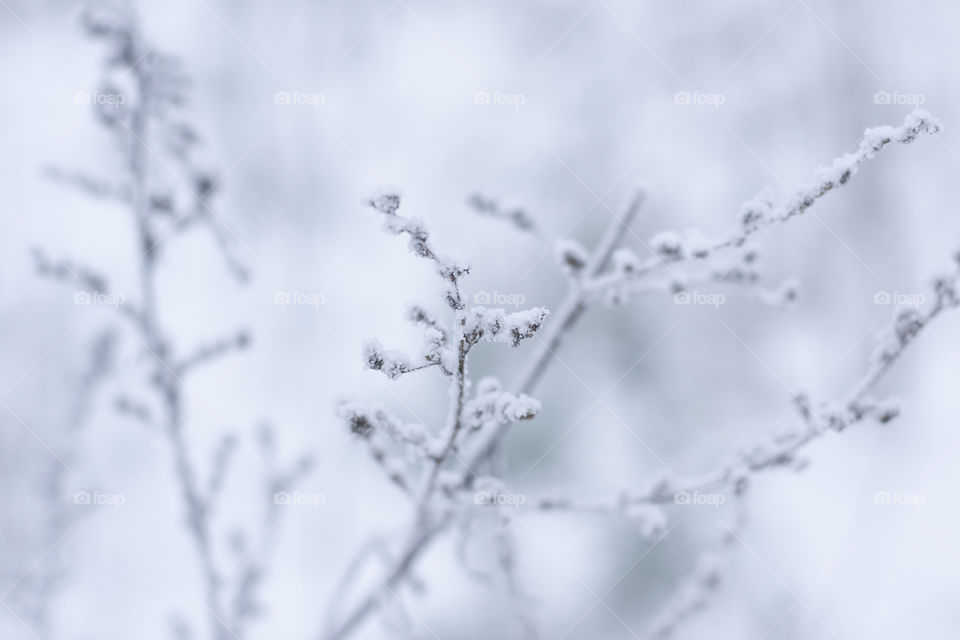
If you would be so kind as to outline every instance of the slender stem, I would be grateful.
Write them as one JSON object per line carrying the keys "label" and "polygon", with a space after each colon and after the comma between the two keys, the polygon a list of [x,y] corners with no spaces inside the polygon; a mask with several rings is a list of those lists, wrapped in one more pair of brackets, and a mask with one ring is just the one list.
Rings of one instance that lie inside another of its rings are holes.
{"label": "slender stem", "polygon": [[327,640],[341,640],[347,637],[357,629],[380,605],[381,594],[385,591],[391,591],[396,588],[407,575],[421,554],[426,550],[436,534],[443,529],[445,523],[432,528],[422,527],[415,527],[410,539],[401,555],[385,579],[364,598],[343,623],[338,626],[335,631],[323,637]]}
{"label": "slender stem", "polygon": [[[187,510],[188,527],[199,557],[204,580],[205,597],[213,639],[224,640],[234,635],[227,626],[220,598],[220,577],[214,562],[208,513],[183,434],[182,383],[175,374],[160,324],[156,288],[157,244],[149,219],[146,158],[147,116],[145,108],[141,105],[132,115],[129,157],[133,186],[132,208],[136,221],[137,245],[140,252],[139,269],[141,304],[140,328],[143,340],[155,358],[154,377],[160,389],[168,428],[167,435],[173,452],[176,475]],[[139,78],[139,89],[143,104],[148,101],[149,89],[142,74]]]}
{"label": "slender stem", "polygon": [[[587,301],[583,286],[579,283],[574,283],[552,320],[545,328],[544,334],[536,341],[533,355],[522,370],[514,387],[521,393],[530,393],[537,385],[556,354],[564,338],[575,326],[586,309]],[[638,190],[630,200],[621,217],[617,217],[607,228],[584,269],[583,279],[588,281],[599,275],[607,265],[614,250],[619,246],[645,201],[646,195],[643,190]]]}
{"label": "slender stem", "polygon": [[[817,180],[799,191],[762,223],[736,232],[712,246],[715,250],[740,246],[759,229],[800,215],[826,193],[845,183],[862,163],[892,141],[911,143],[921,132],[936,133],[940,128],[939,123],[926,112],[916,111],[908,117],[900,128],[888,127],[866,131],[857,151],[838,158],[828,170],[819,174]],[[644,191],[638,191],[630,201],[623,217],[608,228],[584,269],[581,282],[574,284],[540,340],[532,357],[519,376],[515,388],[524,394],[532,391],[541,380],[566,335],[580,320],[589,302],[585,294],[588,285],[601,274],[645,200]],[[389,589],[400,580],[442,527],[426,528],[419,516],[414,524],[414,531],[396,567],[388,576],[386,584]],[[494,454],[506,435],[509,425],[504,424],[493,430],[475,451],[467,463],[462,487],[469,487],[475,477],[476,470]],[[363,622],[377,607],[379,588],[369,594],[330,638],[343,638]],[[855,391],[855,398],[870,389],[899,355],[899,351],[883,366],[867,375]],[[657,257],[640,266],[635,275],[640,278],[672,261]],[[434,487],[440,464],[434,466],[418,511],[422,511]],[[751,462],[750,470],[754,471],[779,463],[780,457]],[[733,470],[725,468],[714,476],[707,478],[709,482],[728,481]],[[803,446],[819,434],[811,431],[794,442],[797,447]],[[926,320],[940,312],[939,305]],[[442,458],[452,449],[449,443]]]}
{"label": "slender stem", "polygon": [[[455,377],[455,399],[451,414],[451,432],[444,450],[437,458],[426,483],[418,505],[412,532],[397,562],[381,585],[373,588],[336,630],[323,638],[337,640],[347,637],[377,609],[383,588],[391,591],[402,580],[421,555],[444,528],[446,523],[429,523],[427,509],[443,464],[453,450],[461,428],[465,389],[467,348],[461,338],[457,373]],[[524,369],[516,386],[523,394],[533,389],[551,363],[564,337],[575,325],[585,310],[587,302],[582,289],[574,285],[555,316],[560,316],[547,325],[547,333],[539,340],[537,349]],[[622,216],[617,218],[606,230],[585,268],[584,277],[593,278],[603,270],[645,201],[645,192],[639,189],[630,200]],[[465,485],[473,479],[474,470],[495,451],[505,432],[505,426],[501,425],[467,464]]]}
{"label": "slender stem", "polygon": [[[533,355],[521,372],[515,384],[518,393],[531,394],[553,361],[565,338],[576,325],[587,309],[588,301],[583,283],[574,283],[552,319],[546,326],[543,335],[535,342]],[[584,268],[583,279],[588,282],[599,275],[606,267],[614,250],[619,246],[639,212],[646,198],[645,191],[638,189],[628,203],[622,216],[617,218],[609,225]],[[468,483],[472,480],[477,469],[494,454],[512,423],[502,423],[495,428],[468,462]]]}
{"label": "slender stem", "polygon": [[465,339],[461,337],[458,348],[458,367],[452,383],[454,399],[448,421],[449,436],[440,454],[434,459],[434,463],[420,497],[418,508],[419,517],[425,517],[430,498],[436,487],[436,483],[443,465],[456,446],[457,439],[462,429],[463,423],[462,417],[465,400],[466,384],[466,364],[469,347]]}

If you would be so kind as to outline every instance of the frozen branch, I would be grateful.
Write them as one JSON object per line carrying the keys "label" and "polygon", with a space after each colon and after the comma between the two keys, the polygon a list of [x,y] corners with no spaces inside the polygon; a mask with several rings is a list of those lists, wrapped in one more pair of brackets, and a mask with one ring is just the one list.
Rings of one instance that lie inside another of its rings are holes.
{"label": "frozen branch", "polygon": [[[117,411],[161,428],[174,457],[174,474],[203,582],[205,612],[212,640],[239,640],[247,622],[257,611],[254,593],[267,569],[267,543],[247,553],[236,580],[226,581],[214,535],[213,514],[224,489],[237,445],[235,436],[225,435],[213,455],[205,480],[186,437],[183,375],[249,343],[248,334],[242,333],[203,346],[184,358],[176,356],[162,321],[162,301],[157,292],[159,257],[171,233],[202,223],[210,228],[231,272],[238,277],[245,274],[230,252],[230,237],[208,208],[216,183],[208,172],[198,169],[192,155],[197,136],[181,117],[189,81],[178,59],[161,52],[146,42],[133,12],[125,7],[100,3],[83,14],[86,33],[104,43],[107,51],[102,88],[116,99],[109,105],[93,104],[98,121],[115,139],[127,173],[122,187],[115,187],[78,173],[53,172],[52,178],[68,183],[97,198],[114,197],[124,202],[133,221],[138,306],[118,305],[137,321],[132,326],[149,359],[148,381],[157,403],[147,403],[124,393],[114,402]],[[107,278],[70,262],[51,260],[37,250],[34,258],[41,274],[60,280],[73,280],[90,293],[107,292]],[[261,539],[270,538],[277,521],[276,491],[300,478],[311,466],[305,457],[286,470],[276,470],[267,484],[268,504]],[[152,159],[165,152],[164,168],[185,175],[184,185],[163,186],[165,178],[154,171]],[[169,222],[175,216],[177,186],[195,202],[190,213],[181,224]],[[114,75],[129,76],[130,90],[122,93],[112,81]],[[157,417],[149,407],[158,406]],[[186,624],[178,626],[185,634]]]}
{"label": "frozen branch", "polygon": [[[210,209],[209,200],[217,183],[213,178],[202,172],[194,175],[192,183],[194,203],[190,210],[176,219],[174,226],[177,232],[183,233],[195,227],[205,227],[215,241],[223,259],[235,279],[241,283],[248,282],[250,275],[248,270],[237,255],[235,237],[219,220]],[[155,204],[154,209],[163,212],[164,208]]]}
{"label": "frozen branch", "polygon": [[340,405],[339,415],[347,421],[351,433],[366,441],[372,459],[384,469],[389,480],[395,484],[405,493],[412,496],[413,490],[401,457],[391,453],[388,442],[405,447],[408,457],[421,458],[430,456],[436,442],[422,425],[403,422],[378,405],[368,406],[353,402],[345,402]]}
{"label": "frozen branch", "polygon": [[477,214],[506,221],[520,231],[530,234],[545,242],[545,236],[533,216],[524,208],[518,205],[503,205],[495,199],[476,193],[468,197],[468,204]]}
{"label": "frozen branch", "polygon": [[245,332],[239,332],[233,336],[216,341],[198,348],[188,357],[174,366],[174,370],[177,375],[182,377],[200,366],[213,362],[230,353],[246,349],[250,343],[250,336]]}
{"label": "frozen branch", "polygon": [[408,247],[415,255],[433,262],[437,272],[445,284],[444,297],[447,304],[454,310],[464,310],[464,304],[460,288],[460,280],[469,273],[469,265],[438,252],[434,247],[430,239],[430,235],[422,220],[405,218],[397,214],[400,204],[400,195],[391,191],[384,191],[368,198],[367,204],[383,215],[385,230],[394,235],[406,235],[410,238]]}
{"label": "frozen branch", "polygon": [[749,238],[769,227],[786,222],[804,213],[827,193],[844,185],[857,173],[864,162],[875,157],[884,147],[893,142],[909,144],[921,135],[938,133],[943,128],[939,120],[924,110],[918,109],[908,115],[900,127],[886,126],[875,127],[866,130],[856,150],[835,158],[829,166],[817,169],[813,180],[798,189],[779,204],[774,204],[770,196],[764,192],[742,205],[737,225],[725,235],[716,239],[707,239],[697,233],[684,237],[676,232],[662,232],[651,240],[656,256],[639,265],[633,276],[638,278],[664,266],[696,259],[704,259],[720,250],[743,246]]}
{"label": "frozen branch", "polygon": [[960,305],[956,292],[959,273],[937,279],[934,286],[936,298],[926,310],[899,309],[892,324],[880,334],[878,344],[863,375],[838,401],[826,403],[814,409],[805,394],[798,394],[794,401],[800,421],[798,425],[786,432],[778,433],[742,452],[731,462],[704,476],[672,483],[662,479],[641,492],[619,494],[608,498],[577,500],[564,497],[531,498],[523,508],[550,511],[615,512],[627,505],[663,505],[674,504],[678,495],[727,489],[738,494],[745,490],[749,475],[779,467],[794,468],[798,454],[811,443],[830,432],[840,432],[859,422],[871,420],[883,425],[899,415],[899,406],[896,402],[875,400],[870,394],[924,328],[944,312]]}
{"label": "frozen branch", "polygon": [[115,199],[119,201],[129,203],[130,194],[127,188],[111,184],[107,181],[90,176],[80,171],[67,171],[54,167],[50,167],[45,171],[47,178],[78,190],[95,199]]}
{"label": "frozen branch", "polygon": [[[621,244],[645,199],[645,191],[638,190],[603,235],[592,254],[574,241],[564,240],[557,244],[556,256],[570,283],[568,294],[542,330],[545,310],[533,309],[515,314],[464,305],[459,280],[468,270],[439,256],[422,222],[399,217],[400,197],[389,191],[370,198],[367,203],[383,215],[389,232],[409,235],[412,252],[433,261],[447,284],[444,297],[456,316],[449,330],[440,329],[436,320],[418,309],[411,316],[429,334],[426,363],[438,363],[451,380],[451,403],[441,449],[427,461],[423,484],[417,495],[414,520],[402,546],[380,581],[343,616],[330,621],[325,639],[349,637],[382,603],[382,595],[402,585],[424,552],[441,532],[476,508],[463,506],[469,491],[494,481],[477,474],[501,445],[511,423],[534,416],[539,406],[527,396],[542,378],[561,345],[591,303],[599,299],[617,304],[636,292],[669,292],[679,296],[695,284],[743,284],[761,303],[788,304],[797,297],[797,286],[789,281],[770,291],[759,286],[755,251],[747,248],[731,264],[720,266],[712,259],[721,249],[740,248],[759,230],[800,215],[828,192],[846,183],[862,164],[891,142],[910,143],[922,133],[936,133],[941,126],[931,115],[919,111],[909,115],[902,126],[868,129],[856,151],[841,156],[779,206],[762,196],[745,204],[738,227],[720,239],[710,240],[698,233],[660,232],[651,241],[654,258],[643,262]],[[613,498],[583,501],[563,496],[531,500],[523,506],[527,509],[613,513],[634,522],[645,536],[654,537],[665,529],[664,509],[683,492],[724,488],[739,496],[747,488],[750,475],[769,468],[794,465],[795,454],[808,443],[830,430],[841,430],[868,417],[884,423],[896,415],[896,406],[871,400],[868,393],[921,328],[948,307],[956,306],[955,276],[938,282],[938,302],[925,314],[902,312],[889,339],[865,377],[839,405],[809,411],[801,429],[748,450],[739,459],[704,477],[672,483],[661,481],[647,489],[621,493]],[[483,341],[505,341],[516,346],[528,333],[542,333],[514,383],[515,394],[507,394],[482,382],[474,399],[467,402],[469,348]],[[719,579],[713,564],[704,560],[654,624],[654,633],[663,635],[702,606]],[[394,377],[423,366],[405,355],[368,344],[364,351],[367,365]],[[483,213],[507,219],[521,228],[529,225],[525,215],[507,214],[492,200],[475,196],[471,203]],[[699,270],[652,278],[653,271],[686,262],[700,266]],[[461,448],[470,439],[470,449],[461,456]],[[351,427],[362,432],[376,432],[366,427]]]}
{"label": "frozen branch", "polygon": [[[840,432],[859,422],[871,420],[879,424],[888,423],[900,414],[899,402],[875,400],[870,394],[926,326],[946,311],[960,306],[957,290],[960,268],[953,273],[936,279],[933,287],[935,295],[933,303],[923,310],[899,309],[891,325],[880,334],[878,344],[863,375],[838,402],[827,403],[814,410],[807,395],[799,394],[794,400],[800,423],[789,431],[775,434],[737,455],[733,461],[702,477],[672,482],[661,479],[638,493],[624,492],[608,498],[575,499],[564,496],[532,498],[517,506],[527,510],[577,512],[625,516],[637,510],[660,509],[672,504],[686,504],[689,496],[699,494],[731,496],[739,502],[752,483],[751,477],[761,472],[781,468],[795,470],[805,468],[797,459],[804,448],[830,432]],[[681,585],[674,599],[670,601],[651,626],[652,637],[665,638],[683,621],[706,606],[708,595],[717,588],[720,578],[718,551],[731,545],[735,532],[730,530],[722,538],[715,551],[702,554],[695,570]],[[640,511],[655,519],[656,512]]]}
{"label": "frozen branch", "polygon": [[148,426],[154,425],[151,409],[144,403],[127,395],[120,395],[114,399],[114,408],[119,413],[134,419]]}
{"label": "frozen branch", "polygon": [[277,531],[283,503],[280,497],[302,479],[315,465],[311,456],[303,456],[283,468],[277,463],[273,439],[273,429],[268,425],[260,425],[258,439],[261,455],[267,466],[264,499],[265,507],[257,540],[252,544],[246,544],[239,533],[234,536],[234,549],[240,557],[234,589],[228,609],[228,627],[234,638],[245,637],[248,623],[264,612],[258,593],[267,574],[276,544]]}
{"label": "frozen branch", "polygon": [[[547,309],[537,308],[511,313],[479,306],[466,308],[459,281],[470,271],[466,265],[445,257],[431,244],[429,232],[423,222],[403,218],[397,214],[402,200],[395,192],[383,192],[368,199],[367,203],[384,216],[386,230],[394,235],[408,234],[410,250],[416,255],[434,262],[438,274],[445,285],[442,297],[454,313],[448,328],[418,305],[408,311],[408,318],[425,328],[424,363],[416,364],[404,353],[385,350],[377,340],[368,341],[364,347],[364,361],[368,368],[382,371],[391,378],[435,364],[450,378],[451,405],[439,441],[428,440],[422,428],[404,424],[379,407],[365,408],[354,403],[341,406],[341,415],[347,419],[351,432],[368,440],[375,460],[385,468],[391,481],[415,499],[415,520],[406,544],[391,566],[380,586],[366,595],[354,611],[341,621],[331,621],[326,638],[340,638],[348,634],[380,605],[383,594],[405,580],[413,564],[434,534],[446,526],[448,517],[435,511],[434,504],[437,496],[450,490],[448,478],[458,475],[445,469],[454,457],[464,435],[478,431],[485,425],[532,418],[540,406],[529,397],[502,393],[497,385],[487,380],[479,386],[480,395],[468,404],[467,395],[470,384],[467,371],[468,354],[479,343],[498,342],[516,346],[538,333],[548,315]],[[412,488],[408,479],[375,438],[381,434],[414,447],[423,453],[420,488]]]}

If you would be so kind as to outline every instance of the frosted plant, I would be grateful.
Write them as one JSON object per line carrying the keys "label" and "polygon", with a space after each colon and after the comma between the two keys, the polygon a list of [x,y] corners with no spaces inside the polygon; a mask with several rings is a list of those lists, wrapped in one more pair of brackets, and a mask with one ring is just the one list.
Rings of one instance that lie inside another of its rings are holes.
{"label": "frosted plant", "polygon": [[[825,194],[847,183],[863,164],[892,142],[911,143],[923,133],[935,134],[941,126],[930,114],[917,110],[900,125],[867,129],[858,147],[816,172],[813,180],[779,203],[764,192],[743,204],[734,228],[718,238],[669,230],[656,233],[647,244],[654,257],[642,260],[622,244],[645,199],[645,190],[637,190],[592,251],[569,239],[556,240],[554,255],[569,283],[569,292],[552,314],[540,307],[514,313],[466,304],[462,286],[470,267],[439,252],[423,221],[400,216],[401,196],[385,190],[366,201],[381,217],[387,232],[408,237],[411,252],[434,263],[450,319],[436,318],[419,305],[410,309],[407,318],[423,328],[423,348],[416,356],[385,348],[378,340],[368,340],[363,349],[363,364],[394,379],[430,368],[449,379],[451,400],[447,421],[439,433],[425,425],[408,423],[379,406],[353,402],[342,404],[340,414],[353,434],[366,443],[373,458],[411,502],[410,526],[397,540],[375,537],[362,548],[339,584],[321,637],[329,639],[350,637],[379,610],[402,616],[404,591],[420,584],[416,569],[420,557],[445,533],[459,526],[464,533],[480,518],[494,519],[499,560],[495,572],[471,566],[461,536],[460,555],[465,572],[479,579],[500,585],[512,593],[524,638],[536,633],[529,615],[529,600],[516,573],[509,523],[529,511],[605,513],[631,521],[646,538],[659,539],[670,527],[669,507],[700,491],[733,496],[736,522],[699,555],[693,570],[650,623],[649,637],[668,637],[680,623],[706,606],[710,595],[722,583],[724,551],[730,548],[746,518],[741,499],[756,476],[774,469],[801,469],[800,455],[809,442],[864,421],[887,423],[901,411],[895,401],[874,399],[872,390],[922,330],[945,311],[958,306],[957,283],[960,258],[950,273],[935,280],[933,301],[926,309],[898,311],[862,378],[841,399],[815,404],[805,393],[796,396],[797,425],[729,458],[701,477],[686,479],[652,478],[648,485],[593,499],[571,498],[573,487],[563,487],[553,496],[531,497],[516,495],[494,474],[496,457],[514,423],[535,419],[541,405],[530,396],[587,308],[599,301],[616,306],[639,294],[665,293],[683,297],[693,286],[742,285],[763,304],[789,304],[798,294],[792,281],[771,289],[763,286],[756,265],[757,250],[748,242],[767,228],[801,215]],[[516,347],[529,338],[533,343],[511,388],[490,377],[472,385],[468,367],[470,351],[483,342],[502,342]],[[532,216],[522,207],[503,207],[494,199],[474,194],[469,203],[481,214],[507,221],[520,230],[546,238]],[[358,576],[375,560],[381,576],[364,591],[357,589]]]}
{"label": "frosted plant", "polygon": [[[184,117],[188,80],[178,59],[147,44],[134,15],[129,10],[99,4],[82,15],[87,34],[105,44],[107,55],[100,94],[116,98],[93,104],[100,124],[111,134],[126,172],[117,180],[101,179],[80,171],[50,170],[51,176],[97,198],[114,200],[126,207],[132,219],[137,290],[130,296],[115,293],[107,277],[76,261],[51,259],[38,250],[35,258],[40,273],[79,286],[77,297],[114,296],[115,307],[140,352],[135,369],[126,373],[125,385],[130,388],[116,397],[115,410],[155,430],[167,440],[174,459],[173,477],[181,497],[187,530],[195,548],[211,639],[243,638],[248,624],[260,611],[258,591],[270,560],[271,541],[279,512],[276,496],[309,470],[312,458],[306,456],[289,465],[278,462],[270,426],[260,425],[256,439],[258,454],[266,469],[262,497],[263,523],[254,532],[255,546],[243,531],[231,531],[221,537],[214,519],[239,443],[237,434],[224,433],[205,466],[197,460],[208,456],[193,450],[188,431],[191,422],[183,407],[187,381],[197,370],[250,345],[246,331],[238,331],[182,353],[162,321],[164,300],[157,292],[157,278],[174,240],[195,229],[205,229],[213,236],[230,272],[242,283],[248,274],[234,254],[231,237],[209,207],[220,181],[196,159],[199,136]],[[173,631],[179,637],[197,637],[190,624],[181,621]]]}

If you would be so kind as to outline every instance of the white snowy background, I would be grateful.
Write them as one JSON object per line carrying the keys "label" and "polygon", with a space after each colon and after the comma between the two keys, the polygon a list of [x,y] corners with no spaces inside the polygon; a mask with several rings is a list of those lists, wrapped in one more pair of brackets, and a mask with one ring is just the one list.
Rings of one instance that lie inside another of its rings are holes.
{"label": "white snowy background", "polygon": [[[192,345],[244,326],[255,337],[251,351],[222,360],[191,380],[186,434],[202,468],[222,431],[236,429],[243,447],[217,518],[219,535],[260,515],[260,463],[250,444],[258,422],[274,424],[284,460],[309,451],[318,463],[298,489],[326,496],[323,506],[291,506],[278,530],[277,554],[263,591],[266,611],[250,630],[252,638],[317,638],[337,577],[367,535],[399,530],[410,509],[333,413],[339,397],[382,402],[410,420],[443,421],[448,392],[438,375],[392,381],[361,368],[360,346],[367,337],[416,350],[419,333],[401,320],[407,301],[436,299],[434,276],[359,203],[362,193],[380,184],[396,185],[405,194],[404,211],[426,218],[439,245],[458,250],[474,266],[466,290],[521,294],[529,305],[556,306],[563,294],[563,277],[544,245],[469,211],[465,199],[476,191],[523,202],[552,234],[592,244],[637,182],[651,184],[651,198],[633,230],[644,240],[663,228],[725,232],[745,201],[767,185],[781,197],[854,144],[867,126],[900,123],[918,100],[946,124],[941,134],[884,150],[843,188],[762,239],[763,273],[771,284],[795,275],[803,285],[794,309],[769,309],[731,286],[721,307],[675,305],[670,295],[645,297],[621,309],[594,308],[566,345],[536,395],[545,408],[536,420],[518,425],[508,440],[508,477],[517,491],[563,489],[580,496],[638,485],[665,471],[696,476],[789,418],[791,394],[804,389],[825,400],[844,393],[863,371],[873,338],[894,310],[874,303],[875,292],[924,292],[934,271],[949,263],[960,233],[956,210],[960,144],[960,6],[952,2],[798,0],[660,3],[613,0],[507,2],[172,0],[136,3],[149,39],[183,58],[194,80],[190,110],[223,181],[215,210],[236,237],[255,278],[245,289],[232,283],[203,234],[191,235],[165,262],[160,293],[178,344]],[[36,277],[29,249],[80,259],[115,274],[115,287],[133,286],[131,229],[124,211],[52,183],[43,172],[51,164],[108,176],[116,169],[115,151],[75,92],[95,89],[104,50],[81,34],[74,3],[61,0],[1,0],[0,5],[0,345],[1,592],[8,592],[46,558],[38,496],[53,450],[70,450],[69,490],[124,494],[122,507],[89,507],[56,545],[67,572],[53,604],[54,638],[171,638],[171,620],[185,619],[205,638],[200,580],[164,440],[111,410],[111,394],[126,383],[120,372],[96,395],[83,434],[71,440],[65,428],[92,339],[115,319],[107,309],[73,304],[73,289]],[[746,501],[749,520],[732,555],[725,583],[705,612],[680,629],[680,638],[956,638],[960,581],[959,436],[960,316],[947,315],[920,338],[879,391],[904,399],[904,415],[887,426],[860,425],[811,447],[807,470],[760,475]],[[636,638],[692,563],[695,552],[731,514],[707,507],[682,513],[679,524],[655,548],[614,517],[548,514],[518,518],[519,570],[544,638]],[[423,638],[499,638],[512,629],[504,595],[471,581],[458,567],[449,540],[430,551],[419,572],[427,591],[410,601]],[[478,357],[472,368],[509,378],[524,357],[523,347]],[[5,593],[0,638],[34,638]],[[316,293],[323,305],[274,305],[276,292]],[[877,491],[923,496],[921,506],[876,505]],[[274,103],[280,91],[323,95],[320,106]],[[722,95],[722,105],[676,104],[680,92]],[[479,91],[520,104],[477,104]],[[356,637],[389,637],[383,627],[371,624]],[[136,354],[118,333],[122,358]]]}

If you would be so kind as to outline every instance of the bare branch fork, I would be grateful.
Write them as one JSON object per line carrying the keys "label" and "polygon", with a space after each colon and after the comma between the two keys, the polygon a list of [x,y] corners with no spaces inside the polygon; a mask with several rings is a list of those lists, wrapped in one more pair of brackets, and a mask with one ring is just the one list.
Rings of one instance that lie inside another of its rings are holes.
{"label": "bare branch fork", "polygon": [[[502,481],[482,474],[514,422],[534,418],[540,405],[526,394],[534,391],[564,341],[589,306],[598,299],[617,305],[634,295],[661,292],[681,294],[695,284],[740,284],[756,294],[760,279],[755,267],[755,250],[746,246],[748,239],[761,230],[799,216],[825,194],[847,183],[863,164],[891,142],[910,143],[922,133],[937,133],[940,123],[919,109],[909,115],[901,126],[867,129],[857,149],[840,157],[777,206],[764,195],[744,203],[736,226],[726,235],[711,240],[698,233],[661,232],[650,240],[655,256],[644,262],[621,244],[644,202],[645,192],[639,189],[612,223],[592,253],[571,240],[558,241],[555,254],[570,282],[570,291],[541,331],[549,312],[541,308],[509,314],[503,310],[464,306],[460,280],[470,271],[466,265],[444,257],[434,248],[424,223],[398,215],[400,196],[390,190],[369,198],[367,203],[382,215],[388,232],[409,237],[412,252],[434,262],[444,285],[443,297],[454,316],[448,327],[417,305],[407,317],[424,329],[424,348],[417,359],[370,340],[364,347],[364,364],[394,379],[414,371],[435,367],[451,381],[451,403],[447,424],[437,438],[425,426],[406,423],[380,407],[347,402],[339,410],[353,434],[367,442],[372,457],[412,502],[413,517],[396,553],[363,553],[351,566],[340,585],[351,586],[365,562],[378,557],[384,564],[382,577],[342,615],[348,596],[339,592],[320,637],[330,640],[349,637],[379,609],[387,595],[398,601],[421,556],[450,525],[494,513],[509,527],[509,519],[495,498],[505,491]],[[641,491],[587,501],[561,497],[535,499],[524,505],[525,509],[615,513],[635,521],[646,538],[657,538],[667,526],[661,507],[674,502],[684,492],[712,489],[742,495],[752,474],[779,467],[794,467],[799,450],[820,436],[868,419],[883,423],[895,417],[899,411],[893,403],[873,400],[869,394],[923,327],[946,310],[957,306],[956,271],[935,282],[936,302],[927,312],[901,311],[866,375],[841,402],[813,409],[805,395],[795,399],[802,419],[800,428],[758,444],[704,477],[672,483],[660,481]],[[651,633],[662,638],[704,604],[707,594],[718,586],[721,577],[715,555],[732,544],[734,529],[721,536],[714,548],[703,554],[692,576],[685,580],[651,625]],[[499,381],[490,377],[479,382],[472,400],[468,366],[470,349],[481,341],[509,342],[515,346],[535,334],[541,334],[515,382],[516,393],[504,391]],[[523,209],[504,209],[493,199],[474,195],[469,202],[482,214],[512,222],[518,229],[542,235],[534,219]],[[795,299],[796,291],[790,284],[756,295],[762,303],[785,304]],[[718,258],[729,250],[739,251],[733,266],[718,267]],[[506,582],[517,586],[510,561],[500,566]],[[397,456],[397,449],[406,449],[408,463]],[[508,546],[500,557],[510,558]]]}

